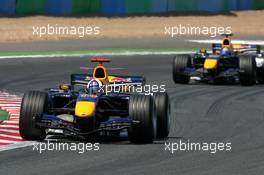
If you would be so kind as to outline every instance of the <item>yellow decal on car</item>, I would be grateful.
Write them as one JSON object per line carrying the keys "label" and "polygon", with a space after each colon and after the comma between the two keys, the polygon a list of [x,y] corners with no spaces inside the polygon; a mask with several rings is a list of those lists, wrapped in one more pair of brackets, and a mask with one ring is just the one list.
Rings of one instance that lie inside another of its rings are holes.
{"label": "yellow decal on car", "polygon": [[75,115],[78,117],[91,117],[95,115],[96,109],[96,104],[95,102],[79,101],[76,104],[75,111]]}
{"label": "yellow decal on car", "polygon": [[219,62],[215,59],[206,59],[204,65],[204,69],[208,69],[206,70],[212,69],[216,69],[217,67],[217,63]]}

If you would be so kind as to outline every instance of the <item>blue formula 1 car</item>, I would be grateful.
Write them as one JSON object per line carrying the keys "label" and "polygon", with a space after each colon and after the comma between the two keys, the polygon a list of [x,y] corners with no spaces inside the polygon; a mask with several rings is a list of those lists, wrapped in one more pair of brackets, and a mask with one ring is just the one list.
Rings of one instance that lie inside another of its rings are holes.
{"label": "blue formula 1 car", "polygon": [[94,58],[92,62],[99,62],[99,65],[94,68],[92,74],[73,74],[71,77],[71,85],[62,84],[59,89],[49,89],[45,92],[39,91],[30,91],[24,94],[21,107],[20,118],[20,133],[23,139],[28,140],[44,140],[49,130],[59,130],[64,136],[73,136],[87,138],[100,136],[106,133],[115,135],[119,133],[123,130],[127,130],[129,140],[133,143],[151,143],[157,138],[165,138],[169,135],[170,121],[170,104],[168,96],[166,92],[160,92],[149,95],[142,93],[134,92],[132,88],[145,85],[145,78],[140,76],[113,76],[109,75],[102,63],[111,61],[107,58]]}
{"label": "blue formula 1 car", "polygon": [[173,60],[173,79],[175,83],[184,84],[188,84],[190,79],[205,82],[216,84],[229,83],[239,83],[246,86],[253,85],[257,82],[260,84],[264,84],[264,57],[261,51],[260,45],[255,44],[259,44],[263,45],[263,42],[237,41],[233,41],[228,37],[231,35],[226,35],[222,41],[205,41],[193,40],[194,42],[207,43],[212,43],[212,53],[208,53],[205,49],[201,49],[198,53],[189,55],[177,55]]}

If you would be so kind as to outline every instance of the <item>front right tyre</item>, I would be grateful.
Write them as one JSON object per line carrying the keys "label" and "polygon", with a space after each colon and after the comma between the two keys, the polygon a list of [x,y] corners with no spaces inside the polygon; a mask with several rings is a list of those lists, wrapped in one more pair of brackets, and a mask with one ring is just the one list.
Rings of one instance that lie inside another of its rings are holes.
{"label": "front right tyre", "polygon": [[19,123],[19,129],[21,137],[26,140],[44,140],[46,136],[46,134],[45,129],[37,127],[35,123],[35,116],[36,114],[40,114],[46,111],[48,102],[48,96],[46,92],[32,91],[28,91],[23,97],[21,107]]}
{"label": "front right tyre", "polygon": [[155,103],[152,96],[148,95],[131,95],[129,101],[129,115],[133,121],[138,122],[139,123],[132,124],[132,125],[128,130],[128,137],[131,143],[140,144],[151,143],[155,140],[156,136],[156,131],[157,119],[156,114]]}
{"label": "front right tyre", "polygon": [[256,72],[257,78],[258,83],[260,84],[264,84],[264,69],[262,68],[257,68]]}
{"label": "front right tyre", "polygon": [[155,103],[157,115],[157,138],[159,138],[164,139],[168,137],[170,129],[170,101],[167,93],[165,92],[157,92],[159,93],[154,93],[153,96]]}

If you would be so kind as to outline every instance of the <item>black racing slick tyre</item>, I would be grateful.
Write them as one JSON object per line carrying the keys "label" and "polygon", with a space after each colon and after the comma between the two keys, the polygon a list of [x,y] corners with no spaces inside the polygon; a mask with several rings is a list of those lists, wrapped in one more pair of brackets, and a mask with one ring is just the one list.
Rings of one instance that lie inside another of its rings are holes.
{"label": "black racing slick tyre", "polygon": [[45,129],[36,127],[34,117],[37,113],[38,114],[42,113],[47,109],[48,97],[47,93],[43,92],[35,91],[28,91],[23,97],[21,107],[19,123],[19,129],[21,137],[26,140],[41,140],[45,139],[46,136]]}
{"label": "black racing slick tyre", "polygon": [[132,124],[132,125],[128,130],[128,137],[131,143],[140,144],[151,143],[155,140],[156,136],[156,125],[157,123],[155,106],[154,101],[152,96],[144,95],[133,95],[130,97],[129,104],[129,115],[132,119],[134,121],[139,123]]}
{"label": "black racing slick tyre", "polygon": [[255,59],[252,58],[252,56],[244,55],[239,57],[239,66],[240,70],[239,75],[241,85],[246,86],[251,86],[255,84],[256,82],[256,64]]}
{"label": "black racing slick tyre", "polygon": [[168,137],[170,129],[170,103],[168,95],[166,92],[160,93],[162,92],[157,92],[159,93],[154,93],[153,96],[155,102],[157,117],[157,138],[161,138],[163,139]]}
{"label": "black racing slick tyre", "polygon": [[257,78],[258,83],[260,84],[264,84],[264,69],[262,68],[257,68],[256,72]]}
{"label": "black racing slick tyre", "polygon": [[188,84],[190,80],[190,76],[185,74],[185,72],[184,74],[185,68],[189,67],[191,64],[191,56],[189,55],[176,55],[174,59],[173,60],[173,79],[175,83],[182,84]]}

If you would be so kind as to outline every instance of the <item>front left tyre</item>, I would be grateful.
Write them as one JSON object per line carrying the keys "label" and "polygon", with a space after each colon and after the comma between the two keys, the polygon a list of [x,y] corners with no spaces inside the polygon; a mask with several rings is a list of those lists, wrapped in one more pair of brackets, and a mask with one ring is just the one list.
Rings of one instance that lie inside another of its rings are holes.
{"label": "front left tyre", "polygon": [[184,73],[186,68],[191,66],[191,56],[189,55],[176,55],[174,59],[173,60],[173,79],[175,83],[184,84],[188,84],[190,80],[190,76]]}
{"label": "front left tyre", "polygon": [[256,82],[256,64],[255,60],[252,56],[248,55],[241,55],[239,59],[239,66],[240,70],[239,75],[241,85],[246,86],[251,86],[255,84]]}
{"label": "front left tyre", "polygon": [[26,140],[44,140],[46,136],[46,134],[45,129],[37,127],[35,121],[35,116],[38,114],[44,113],[47,109],[48,100],[48,96],[46,92],[32,91],[28,91],[23,97],[21,107],[19,123],[19,129],[21,137]]}

